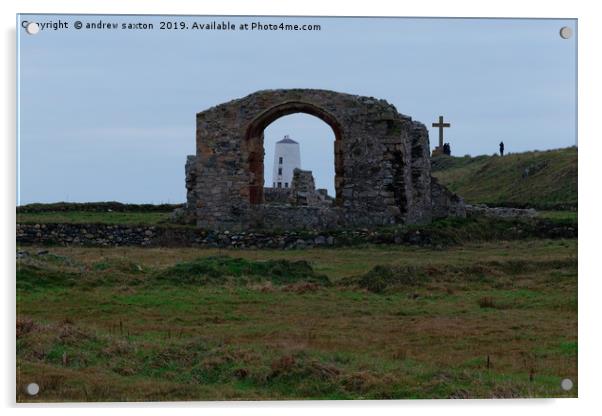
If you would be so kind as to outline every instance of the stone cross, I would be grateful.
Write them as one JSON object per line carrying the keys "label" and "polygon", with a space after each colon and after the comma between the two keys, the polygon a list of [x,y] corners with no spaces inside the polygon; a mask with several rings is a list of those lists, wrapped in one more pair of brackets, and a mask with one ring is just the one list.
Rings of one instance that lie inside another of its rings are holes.
{"label": "stone cross", "polygon": [[443,116],[439,116],[439,122],[437,123],[432,123],[432,127],[437,127],[439,130],[439,148],[443,148],[443,128],[450,127],[450,123],[444,123],[443,120]]}

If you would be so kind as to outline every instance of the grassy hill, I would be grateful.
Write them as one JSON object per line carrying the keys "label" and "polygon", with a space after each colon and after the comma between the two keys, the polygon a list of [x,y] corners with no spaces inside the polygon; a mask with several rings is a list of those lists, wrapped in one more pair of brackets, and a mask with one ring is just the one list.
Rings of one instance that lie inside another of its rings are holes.
{"label": "grassy hill", "polygon": [[510,154],[503,157],[494,156],[460,157],[439,156],[432,158],[432,175],[449,188],[461,196],[469,203],[482,203],[499,206],[532,207],[540,209],[577,209],[577,147]]}

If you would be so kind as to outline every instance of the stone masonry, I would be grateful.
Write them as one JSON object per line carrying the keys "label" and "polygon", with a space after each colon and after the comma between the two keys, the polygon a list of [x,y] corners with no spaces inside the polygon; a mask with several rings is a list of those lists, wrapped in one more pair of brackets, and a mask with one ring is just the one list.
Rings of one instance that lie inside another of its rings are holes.
{"label": "stone masonry", "polygon": [[318,192],[315,187],[314,177],[311,171],[298,169],[293,170],[292,189],[291,197],[289,201],[292,205],[311,206],[319,206],[328,207],[332,206],[333,201],[329,198],[326,193]]}
{"label": "stone masonry", "polygon": [[462,198],[447,189],[447,188],[440,184],[436,178],[431,178],[431,188],[432,216],[433,219],[439,219],[452,216],[457,217],[467,217],[466,207]]}
{"label": "stone masonry", "polygon": [[[186,167],[187,213],[200,228],[220,230],[238,230],[280,227],[287,229],[370,227],[395,224],[429,223],[433,218],[428,131],[424,125],[398,112],[394,106],[383,100],[325,90],[305,89],[261,90],[248,96],[215,106],[197,114],[196,156],[189,156]],[[335,198],[331,206],[273,206],[265,203],[263,131],[268,125],[279,118],[294,113],[305,113],[318,117],[331,127],[335,135]],[[447,209],[450,216],[462,210]],[[446,210],[435,208],[438,215]],[[438,198],[445,202],[450,198]]]}
{"label": "stone masonry", "polygon": [[[278,230],[274,225],[283,220],[281,216],[270,220],[270,226],[275,229],[258,232],[250,231],[241,231],[237,232],[201,229],[194,227],[175,227],[168,225],[145,226],[141,225],[81,224],[55,223],[43,224],[16,224],[16,240],[18,251],[32,251],[39,245],[58,246],[118,247],[123,246],[159,247],[250,248],[274,248],[293,249],[327,246],[337,247],[368,244],[413,244],[422,245],[457,244],[455,240],[445,233],[439,233],[436,228],[431,228],[427,225],[420,228],[397,226],[375,229],[362,228],[354,229],[319,230]],[[557,222],[539,218],[530,218],[517,210],[507,211],[504,217],[495,216],[493,221],[503,221],[508,225],[497,230],[492,227],[488,238],[509,240],[529,238],[576,238],[578,234],[577,224]],[[310,207],[300,207],[294,212],[304,212],[307,216],[312,210],[319,212],[320,208]],[[281,206],[278,211],[285,216],[291,207]],[[468,216],[482,216],[480,212],[472,212],[467,209]],[[313,215],[313,221],[320,222],[319,216]],[[490,216],[485,212],[484,217]]]}

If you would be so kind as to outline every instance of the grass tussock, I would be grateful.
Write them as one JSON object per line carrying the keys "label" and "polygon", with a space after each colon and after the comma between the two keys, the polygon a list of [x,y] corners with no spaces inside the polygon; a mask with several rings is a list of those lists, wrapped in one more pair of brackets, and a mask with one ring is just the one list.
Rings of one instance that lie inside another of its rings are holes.
{"label": "grass tussock", "polygon": [[160,272],[156,276],[156,280],[176,284],[184,284],[205,285],[231,283],[254,283],[266,281],[279,285],[288,285],[303,282],[313,284],[326,285],[330,283],[327,276],[316,273],[308,262],[303,260],[293,261],[283,260],[252,261],[241,258],[234,258],[227,256],[210,256],[185,262],[181,262]]}
{"label": "grass tussock", "polygon": [[26,290],[39,290],[51,287],[67,287],[75,285],[78,279],[78,274],[71,272],[58,270],[33,264],[21,264],[17,267],[16,274],[17,289]]}
{"label": "grass tussock", "polygon": [[125,258],[116,257],[106,258],[87,264],[76,263],[65,257],[48,254],[43,256],[36,256],[20,260],[17,269],[17,288],[24,290],[38,290],[51,287],[68,287],[77,286],[81,287],[114,286],[135,286],[143,284],[210,285],[249,285],[262,288],[266,291],[272,290],[275,285],[288,292],[302,293],[315,291],[320,287],[331,284],[326,275],[315,272],[310,263],[304,259],[294,261],[282,259],[256,261],[226,256],[210,256],[177,263],[171,266],[161,269],[150,268]]}
{"label": "grass tussock", "polygon": [[410,265],[378,265],[363,275],[342,279],[339,283],[343,286],[356,286],[374,293],[382,293],[388,290],[403,290],[440,284],[449,284],[444,288],[448,294],[454,294],[453,286],[461,284],[487,284],[498,288],[513,287],[518,276],[539,271],[553,271],[576,268],[577,264],[577,258],[569,258],[560,260],[530,261],[515,260],[501,261],[478,262],[468,265],[461,266],[455,265],[424,265],[419,267]]}

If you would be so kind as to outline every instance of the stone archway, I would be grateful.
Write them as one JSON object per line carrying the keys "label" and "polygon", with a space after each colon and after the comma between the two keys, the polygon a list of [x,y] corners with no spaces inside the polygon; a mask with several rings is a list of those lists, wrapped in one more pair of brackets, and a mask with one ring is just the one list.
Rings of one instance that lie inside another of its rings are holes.
{"label": "stone archway", "polygon": [[[248,96],[213,107],[197,114],[196,157],[193,162],[194,172],[187,176],[188,207],[193,210],[198,227],[217,229],[281,228],[287,229],[374,226],[401,223],[429,222],[431,217],[429,145],[427,127],[398,112],[394,106],[382,100],[325,90],[301,89],[259,91]],[[336,206],[327,208],[292,206],[273,207],[262,204],[263,178],[263,130],[272,122],[279,118],[294,113],[305,113],[318,117],[331,127],[335,135]]]}
{"label": "stone archway", "polygon": [[254,205],[263,203],[264,165],[264,141],[263,133],[266,127],[278,119],[291,114],[300,113],[308,114],[319,118],[331,127],[335,137],[334,147],[335,175],[335,206],[342,206],[343,176],[343,155],[342,151],[343,129],[334,116],[327,111],[310,103],[299,101],[289,101],[277,105],[258,115],[249,125],[245,137],[249,151],[249,168],[251,175],[249,189],[250,203]]}

